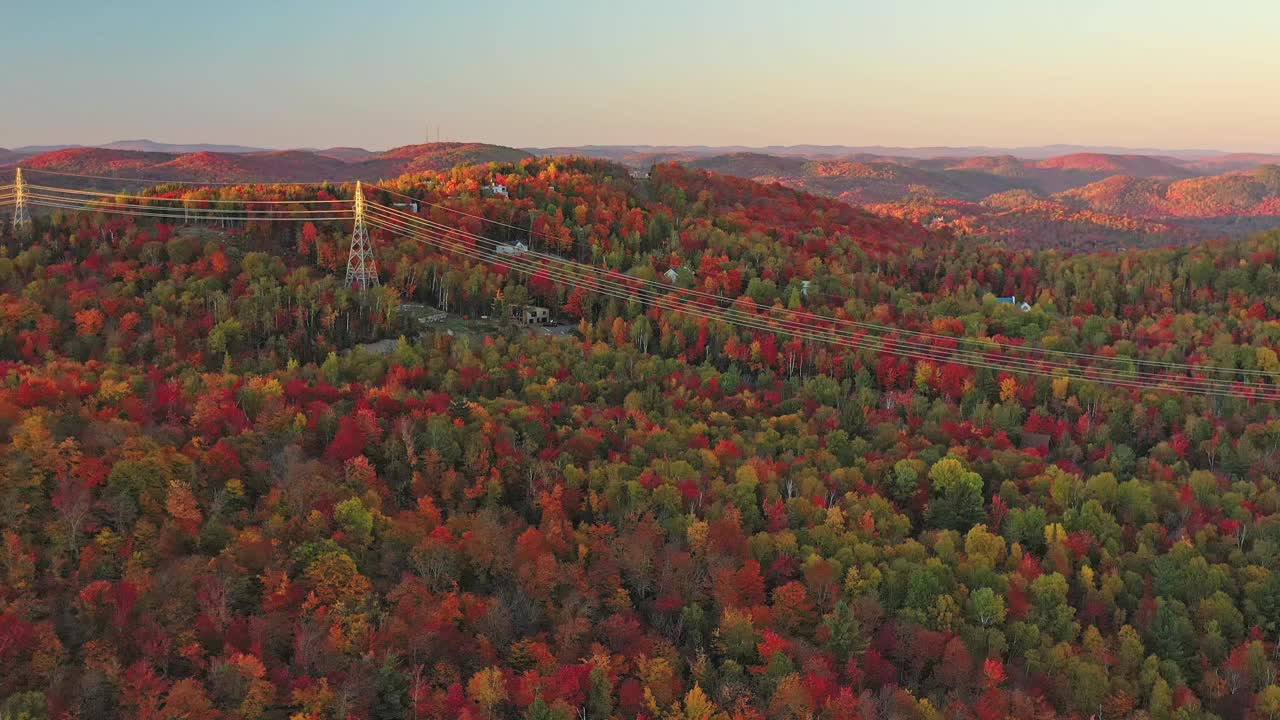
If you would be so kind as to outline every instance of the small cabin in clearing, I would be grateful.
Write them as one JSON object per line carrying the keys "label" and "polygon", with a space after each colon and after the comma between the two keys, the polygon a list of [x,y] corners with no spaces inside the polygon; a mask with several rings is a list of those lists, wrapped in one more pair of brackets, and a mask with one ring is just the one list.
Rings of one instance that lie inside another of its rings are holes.
{"label": "small cabin in clearing", "polygon": [[511,308],[513,319],[527,325],[545,325],[550,321],[549,311],[546,307],[526,305],[524,306],[519,306]]}

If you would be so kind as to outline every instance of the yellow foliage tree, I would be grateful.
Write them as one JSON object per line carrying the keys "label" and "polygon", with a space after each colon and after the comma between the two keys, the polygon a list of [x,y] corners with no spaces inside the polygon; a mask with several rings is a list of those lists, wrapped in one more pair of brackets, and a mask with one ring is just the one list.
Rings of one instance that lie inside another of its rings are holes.
{"label": "yellow foliage tree", "polygon": [[471,698],[485,710],[487,717],[494,718],[495,710],[505,702],[507,698],[505,679],[500,668],[492,666],[477,672],[467,683],[467,691]]}
{"label": "yellow foliage tree", "polygon": [[719,712],[699,684],[695,683],[694,687],[687,692],[684,701],[684,720],[719,720],[727,717],[724,713]]}
{"label": "yellow foliage tree", "polygon": [[999,385],[1000,401],[1007,402],[1014,398],[1018,390],[1017,381],[1011,377],[1005,377],[1000,381]]}
{"label": "yellow foliage tree", "polygon": [[308,607],[327,606],[335,606],[341,604],[356,604],[370,594],[371,588],[369,580],[358,572],[354,560],[344,551],[333,551],[322,554],[307,567],[306,575],[312,586],[312,592],[306,603]]}
{"label": "yellow foliage tree", "polygon": [[1272,685],[1268,686],[1258,694],[1257,700],[1255,704],[1255,709],[1259,716],[1271,720],[1275,720],[1280,718],[1280,686]]}
{"label": "yellow foliage tree", "polygon": [[1069,386],[1069,378],[1065,377],[1055,377],[1052,381],[1052,390],[1054,397],[1060,400],[1064,400],[1066,398]]}
{"label": "yellow foliage tree", "polygon": [[999,535],[990,532],[985,524],[977,524],[966,534],[964,543],[965,553],[971,558],[981,558],[992,568],[1004,559],[1006,551],[1006,544],[1004,538]]}
{"label": "yellow foliage tree", "polygon": [[167,511],[187,533],[194,534],[198,530],[203,519],[197,500],[187,484],[176,479],[171,479],[168,484],[165,506]]}
{"label": "yellow foliage tree", "polygon": [[1044,527],[1044,533],[1046,544],[1051,546],[1060,542],[1065,542],[1067,535],[1064,526],[1060,523],[1052,523]]}

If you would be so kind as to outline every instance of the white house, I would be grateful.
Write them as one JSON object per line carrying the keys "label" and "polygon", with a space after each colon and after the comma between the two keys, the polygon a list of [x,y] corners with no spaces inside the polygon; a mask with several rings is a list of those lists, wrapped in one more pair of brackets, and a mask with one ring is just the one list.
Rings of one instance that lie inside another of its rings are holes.
{"label": "white house", "polygon": [[675,283],[679,276],[678,271],[674,268],[670,268],[664,273],[664,277],[666,277],[670,282]]}
{"label": "white house", "polygon": [[483,187],[483,190],[493,196],[500,196],[505,198],[509,198],[508,188],[505,184],[494,183]]}
{"label": "white house", "polygon": [[1018,306],[1022,312],[1028,312],[1033,308],[1028,302],[1024,301]]}
{"label": "white house", "polygon": [[636,169],[632,169],[629,174],[632,179],[647,179],[651,176],[648,171]]}
{"label": "white house", "polygon": [[801,290],[803,295],[807,297],[811,284],[811,280],[801,280]]}
{"label": "white house", "polygon": [[513,243],[501,243],[497,245],[496,250],[497,254],[504,255],[518,255],[523,254],[528,251],[527,245],[522,242],[518,241]]}

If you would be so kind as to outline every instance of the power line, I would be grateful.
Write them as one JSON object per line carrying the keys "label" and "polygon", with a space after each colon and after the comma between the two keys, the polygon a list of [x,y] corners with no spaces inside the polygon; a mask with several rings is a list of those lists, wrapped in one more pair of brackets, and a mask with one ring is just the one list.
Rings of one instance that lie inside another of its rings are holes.
{"label": "power line", "polygon": [[[1086,366],[1051,372],[1028,367],[1010,367],[997,363],[955,359],[931,354],[899,349],[893,341],[876,345],[829,336],[790,326],[780,327],[749,315],[745,318],[733,315],[734,310],[710,312],[702,305],[696,303],[692,306],[675,304],[661,307],[673,312],[823,343],[839,345],[921,360],[956,364],[1051,378],[1063,377],[1080,381],[1095,382],[1134,389],[1151,390],[1177,390],[1197,394],[1270,400],[1280,399],[1280,395],[1263,386],[1263,395],[1245,395],[1237,392],[1183,385],[1194,380],[1187,378],[1163,378],[1164,382],[1156,382],[1095,376],[1106,371]],[[471,258],[481,262],[528,274],[543,273],[551,280],[629,302],[647,300],[656,305],[672,299],[668,296],[656,297],[645,295],[645,291],[619,290],[595,278],[565,275],[555,268],[531,267],[513,261],[496,258],[458,248],[454,241],[438,238],[433,240],[405,231],[403,227],[370,217],[370,223],[390,232],[407,236],[421,243]],[[1235,390],[1251,390],[1253,386],[1235,384]],[[1174,387],[1169,387],[1170,382],[1176,383]]]}
{"label": "power line", "polygon": [[[1272,387],[1242,383],[1163,376],[1146,381],[1136,374],[1087,366],[1064,365],[1018,358],[1002,358],[953,349],[919,345],[897,339],[819,330],[794,321],[778,321],[751,315],[735,308],[714,308],[695,302],[692,308],[703,311],[700,316],[823,342],[874,350],[916,359],[945,362],[1056,378],[1064,373],[1077,379],[1145,389],[1166,389],[1170,383],[1177,389],[1189,392],[1243,397],[1237,391],[1257,389],[1272,393]],[[655,304],[682,300],[641,288],[630,287],[597,278],[573,275],[570,271],[536,265],[507,256],[497,258],[458,247],[458,241],[424,230],[427,236],[434,239],[437,247],[495,265],[531,274],[543,274],[554,280],[629,301],[648,301]],[[415,234],[404,229],[405,221],[377,216],[369,220],[380,228],[399,234]],[[668,309],[684,312],[690,305],[678,305]],[[577,269],[593,269],[580,265]],[[1049,372],[1038,368],[1053,368]]]}
{"label": "power line", "polygon": [[155,179],[133,178],[71,173],[27,167],[22,167],[24,171],[56,176],[113,181],[143,183],[155,186],[168,185],[221,186],[256,185],[294,185],[317,186],[331,186],[347,184],[355,181],[299,181],[295,182],[278,180],[208,181],[199,181],[177,180],[159,178]]}
{"label": "power line", "polygon": [[299,216],[303,220],[308,215],[320,215],[346,211],[342,208],[307,209],[293,208],[282,209],[256,208],[239,209],[235,208],[194,208],[167,206],[137,205],[128,203],[99,200],[86,201],[79,199],[70,199],[43,193],[28,193],[26,197],[48,203],[56,203],[66,206],[81,207],[87,210],[105,207],[118,208],[133,208],[161,212],[170,212],[179,215],[187,213],[198,213],[210,215],[226,215],[237,214],[249,216],[272,216],[283,215],[292,217]]}
{"label": "power line", "polygon": [[[1118,363],[1126,362],[1145,367],[1216,373],[1251,375],[1277,378],[1277,373],[1267,371],[1151,360],[1135,358],[1121,358],[1093,353],[1087,353],[1004,343],[988,338],[945,335],[849,319],[829,318],[830,321],[882,332],[890,332],[942,341],[962,343],[1023,352],[1029,352],[1060,357]],[[378,186],[380,190],[407,199],[416,201],[423,205],[489,223],[558,240],[563,239],[548,233],[531,231],[511,224],[477,215],[443,205],[422,200]],[[771,311],[799,316],[820,317],[811,313],[771,307]],[[557,256],[530,250],[526,254],[551,259],[562,259]],[[723,298],[691,287],[687,292],[708,297]],[[843,301],[853,299],[845,296],[823,293],[822,295]],[[425,222],[435,223],[428,218],[414,216]]]}
{"label": "power line", "polygon": [[[1258,370],[1237,369],[1125,358],[1103,355],[1055,350],[1019,345],[1010,345],[979,338],[958,337],[904,329],[896,327],[844,318],[835,318],[770,306],[760,306],[768,311],[796,318],[801,322],[822,322],[849,326],[876,332],[894,333],[948,343],[965,343],[985,346],[1001,350],[1040,354],[1109,363],[1131,363],[1138,366],[1177,370],[1185,372],[1211,372],[1276,377],[1276,373]],[[435,222],[400,210],[379,205],[383,209],[429,227],[458,233],[480,241],[496,243],[497,241]],[[718,302],[734,303],[732,298],[694,289],[680,289],[681,292]],[[527,251],[522,254],[560,263],[573,262],[556,255]],[[626,276],[634,282],[641,283],[664,290],[671,290],[671,286],[656,281]],[[584,265],[600,271],[611,272],[605,269]]]}
{"label": "power line", "polygon": [[[921,352],[930,353],[930,359],[953,363],[959,358],[982,361],[996,359],[1006,363],[999,368],[1023,372],[1029,367],[1035,368],[1044,367],[1070,372],[1081,368],[1076,365],[1067,365],[1050,361],[1039,361],[1023,358],[1008,358],[958,349],[933,346],[895,338],[882,338],[872,335],[872,339],[895,346],[914,348]],[[1209,386],[1220,389],[1237,389],[1242,387],[1240,383],[1233,381],[1161,376],[1166,383],[1172,382],[1182,387],[1198,388],[1202,386]],[[1093,374],[1105,374],[1108,379],[1141,379],[1142,375],[1130,370],[1113,370],[1089,367],[1084,369]],[[641,300],[665,300],[671,295],[656,295],[651,291],[634,287],[634,281],[630,287],[624,283],[619,284],[626,292],[640,295]],[[863,342],[868,336],[835,329],[828,329],[832,336],[849,338]],[[549,267],[524,265],[527,272],[547,274]],[[792,327],[809,328],[806,324],[783,320],[782,324]],[[768,322],[769,319],[747,314],[751,318]],[[638,281],[638,279],[622,277],[627,280]],[[941,351],[947,357],[937,357]],[[1243,387],[1258,387],[1255,385],[1244,385]],[[777,329],[773,324],[767,329]]]}
{"label": "power line", "polygon": [[199,211],[185,214],[179,211],[161,212],[157,209],[149,209],[130,206],[99,206],[59,202],[40,199],[35,199],[30,204],[34,206],[83,212],[179,220],[243,221],[247,222],[268,221],[299,221],[308,220],[315,221],[348,220],[352,218],[349,211],[343,214],[327,215],[322,217],[308,216],[304,217],[268,215],[252,215],[246,214],[228,215],[206,214]]}
{"label": "power line", "polygon": [[73,189],[51,186],[27,184],[26,188],[42,190],[55,193],[116,199],[122,197],[126,197],[153,202],[189,202],[251,205],[258,204],[268,205],[283,204],[335,204],[339,203],[350,204],[354,201],[347,199],[317,199],[247,200],[228,198],[169,198],[158,196],[142,195]]}
{"label": "power line", "polygon": [[[1178,370],[1187,373],[1229,373],[1235,375],[1275,377],[1266,371],[1194,365],[1099,355],[1006,344],[983,338],[956,337],[767,306],[752,306],[764,313],[782,313],[784,318],[763,317],[737,308],[734,299],[695,289],[684,289],[569,260],[556,255],[527,251],[522,254],[549,264],[537,264],[524,258],[504,260],[461,249],[451,235],[497,246],[494,240],[379,204],[369,203],[370,209],[384,214],[367,217],[373,226],[423,242],[422,237],[394,224],[406,225],[435,240],[439,248],[519,272],[546,275],[564,283],[620,299],[663,305],[672,302],[685,303],[670,310],[697,309],[700,317],[826,343],[878,351],[905,357],[1055,377],[1075,372],[1093,376],[1076,378],[1142,389],[1177,389],[1189,392],[1245,397],[1239,391],[1273,392],[1271,386],[1227,380],[1162,375],[1144,379],[1137,368],[1146,367]],[[0,202],[30,197],[32,205],[61,209],[176,220],[245,221],[351,220],[348,209],[213,208],[155,205],[150,203],[213,203],[242,205],[315,204],[349,204],[348,200],[244,200],[131,196],[139,205],[122,201],[119,193],[94,192],[40,185],[30,187],[44,192],[28,193],[16,185],[0,186]],[[878,332],[928,339],[949,344],[971,343],[1005,352],[1018,352],[1130,365],[1135,368],[1111,369],[1018,357],[1008,357],[872,334]],[[381,191],[473,219],[561,240],[558,236],[533,231],[379,187]],[[50,174],[112,180],[126,179],[36,170]],[[586,272],[613,274],[617,279],[578,275]],[[193,185],[244,185],[249,183],[182,183]],[[77,199],[68,195],[96,198],[92,200]],[[841,330],[842,324],[859,330]],[[18,187],[12,194],[3,191]]]}

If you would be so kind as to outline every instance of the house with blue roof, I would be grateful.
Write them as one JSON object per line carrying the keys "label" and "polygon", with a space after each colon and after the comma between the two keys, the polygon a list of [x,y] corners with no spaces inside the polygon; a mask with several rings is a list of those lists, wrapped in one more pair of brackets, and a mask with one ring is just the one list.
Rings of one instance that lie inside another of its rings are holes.
{"label": "house with blue roof", "polygon": [[1028,302],[1024,301],[1022,303],[1018,303],[1016,296],[1009,296],[1007,297],[997,297],[996,299],[997,303],[1015,305],[1023,312],[1029,312],[1032,306]]}

